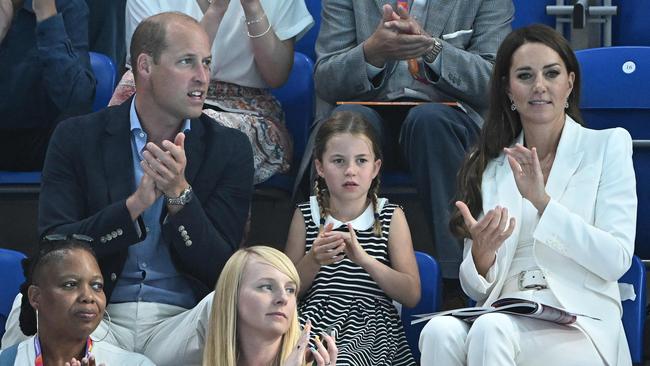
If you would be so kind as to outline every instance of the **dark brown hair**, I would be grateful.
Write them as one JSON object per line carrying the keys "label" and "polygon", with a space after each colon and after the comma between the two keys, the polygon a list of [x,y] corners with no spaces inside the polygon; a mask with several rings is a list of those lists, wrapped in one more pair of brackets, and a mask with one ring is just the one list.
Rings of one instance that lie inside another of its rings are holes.
{"label": "dark brown hair", "polygon": [[[504,147],[510,146],[522,131],[522,125],[518,112],[510,109],[510,101],[507,94],[509,82],[509,75],[513,54],[523,45],[527,43],[539,43],[547,46],[557,52],[564,63],[568,73],[574,72],[575,76],[572,91],[567,100],[569,106],[566,113],[579,123],[584,125],[579,110],[580,88],[580,71],[578,62],[575,55],[568,42],[552,28],[544,25],[534,24],[511,32],[504,40],[498,50],[490,82],[490,103],[487,117],[481,131],[477,144],[468,155],[459,171],[457,188],[456,199],[466,203],[474,217],[478,216],[482,210],[481,186],[483,173],[489,161],[499,156]],[[469,232],[458,209],[454,207],[450,221],[450,229],[457,237],[469,237]]]}
{"label": "dark brown hair", "polygon": [[[381,149],[373,127],[358,113],[347,111],[341,111],[333,114],[321,124],[315,138],[313,157],[321,162],[329,140],[335,135],[348,133],[354,135],[364,136],[370,141],[372,150],[376,160],[382,159]],[[329,213],[329,192],[325,180],[317,175],[315,182],[314,189],[320,209],[320,228],[323,229],[325,218]],[[381,226],[378,209],[379,173],[373,180],[370,186],[367,196],[372,202],[375,216],[374,229],[375,235],[382,237]]]}

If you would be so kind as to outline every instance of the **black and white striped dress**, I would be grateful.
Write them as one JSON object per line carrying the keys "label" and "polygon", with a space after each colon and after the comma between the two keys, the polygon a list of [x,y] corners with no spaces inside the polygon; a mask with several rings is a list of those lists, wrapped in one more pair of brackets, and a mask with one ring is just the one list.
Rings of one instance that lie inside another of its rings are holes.
{"label": "black and white striped dress", "polygon": [[[341,262],[321,267],[314,279],[311,287],[301,300],[299,306],[299,312],[301,324],[305,323],[307,319],[311,320],[313,334],[319,334],[329,327],[335,328],[338,353],[337,365],[373,366],[388,365],[416,365],[406,340],[400,318],[391,300],[364,269],[345,257]],[[389,266],[388,237],[391,220],[396,205],[387,203],[387,199],[380,199],[378,203],[383,234],[381,238],[374,235],[373,228],[374,216],[371,204],[362,215],[350,222],[355,229],[358,241],[365,251],[381,262]],[[316,197],[311,197],[310,202],[298,205],[305,221],[306,231],[306,252],[310,249],[319,231],[320,216]],[[325,223],[334,222],[334,230],[347,232],[347,226],[329,216]]]}

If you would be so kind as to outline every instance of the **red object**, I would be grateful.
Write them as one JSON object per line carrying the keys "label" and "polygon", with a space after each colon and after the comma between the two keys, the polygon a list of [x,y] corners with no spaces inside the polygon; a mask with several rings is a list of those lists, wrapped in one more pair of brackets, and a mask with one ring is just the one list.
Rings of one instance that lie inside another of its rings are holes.
{"label": "red object", "polygon": [[397,2],[397,6],[398,8],[402,8],[406,12],[408,13],[409,9],[408,5],[408,1],[402,0],[398,0]]}

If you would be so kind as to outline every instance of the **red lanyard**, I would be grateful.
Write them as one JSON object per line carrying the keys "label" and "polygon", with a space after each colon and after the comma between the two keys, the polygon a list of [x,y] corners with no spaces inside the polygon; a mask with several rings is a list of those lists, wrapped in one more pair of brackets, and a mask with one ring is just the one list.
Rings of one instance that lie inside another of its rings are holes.
{"label": "red lanyard", "polygon": [[[35,355],[36,353],[35,362],[35,366],[43,366],[43,358],[40,344],[39,337],[35,335],[34,339]],[[93,342],[92,340],[89,336],[87,339],[85,351],[85,357],[89,357],[91,351],[93,347]]]}

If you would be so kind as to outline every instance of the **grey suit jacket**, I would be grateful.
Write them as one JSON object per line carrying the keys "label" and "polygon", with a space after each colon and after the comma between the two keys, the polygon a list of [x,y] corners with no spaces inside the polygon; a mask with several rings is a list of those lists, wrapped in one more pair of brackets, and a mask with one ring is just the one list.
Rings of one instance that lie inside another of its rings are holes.
{"label": "grey suit jacket", "polygon": [[330,106],[319,105],[317,117],[325,117],[332,105],[338,101],[362,100],[392,100],[402,96],[400,92],[407,88],[423,93],[432,101],[459,101],[477,123],[482,124],[481,115],[488,107],[488,85],[496,52],[501,42],[511,30],[514,8],[511,0],[428,0],[426,4],[425,17],[420,23],[428,34],[440,38],[443,42],[443,48],[436,61],[430,67],[439,78],[430,86],[413,79],[404,67],[399,67],[396,61],[387,62],[384,71],[376,77],[381,79],[375,87],[368,78],[362,43],[372,35],[382,18],[382,6],[389,3],[395,8],[395,2],[380,0],[323,0],[322,22],[316,46],[317,60],[315,71],[315,83],[317,95]]}

